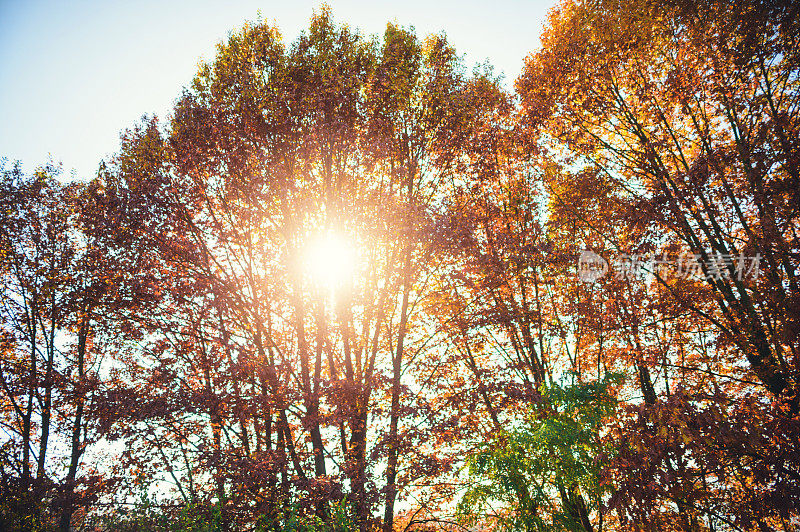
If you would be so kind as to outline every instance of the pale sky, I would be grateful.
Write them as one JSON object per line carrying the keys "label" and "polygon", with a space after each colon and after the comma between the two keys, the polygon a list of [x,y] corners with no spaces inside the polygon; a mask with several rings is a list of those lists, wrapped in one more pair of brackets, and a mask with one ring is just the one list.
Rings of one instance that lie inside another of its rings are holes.
{"label": "pale sky", "polygon": [[[165,2],[145,0],[136,2],[0,0],[0,157],[21,161],[26,172],[46,162],[49,156],[84,180],[95,175],[99,161],[117,150],[120,131],[133,125],[144,113],[166,116],[175,98],[191,80],[201,59],[212,59],[215,45],[247,20],[256,20],[260,11],[263,19],[277,25],[288,44],[307,26],[311,15],[323,2],[299,0],[282,2],[246,0],[222,2],[180,0]],[[546,15],[554,0],[519,1],[507,0],[497,2],[410,0],[405,2],[329,0],[335,20],[359,29],[364,34],[382,34],[387,21],[415,27],[419,36],[444,30],[459,54],[465,54],[468,67],[488,59],[498,73],[503,72],[509,87],[520,72],[524,57],[536,48]]]}

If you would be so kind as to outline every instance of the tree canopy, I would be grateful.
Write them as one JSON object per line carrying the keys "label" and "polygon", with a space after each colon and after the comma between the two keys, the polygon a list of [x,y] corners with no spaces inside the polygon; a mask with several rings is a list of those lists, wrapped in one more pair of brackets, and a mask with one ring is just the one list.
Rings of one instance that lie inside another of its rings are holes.
{"label": "tree canopy", "polygon": [[539,48],[530,53],[512,91],[486,64],[469,70],[444,33],[425,36],[390,22],[382,36],[365,36],[321,9],[296,39],[286,43],[275,26],[256,20],[232,32],[180,93],[168,117],[147,116],[122,133],[119,151],[90,179],[66,180],[54,164],[28,174],[4,160],[0,173],[0,426],[0,528],[8,530],[254,530],[741,531],[794,530],[800,522],[800,159],[800,18],[793,2],[566,0],[552,10]]}

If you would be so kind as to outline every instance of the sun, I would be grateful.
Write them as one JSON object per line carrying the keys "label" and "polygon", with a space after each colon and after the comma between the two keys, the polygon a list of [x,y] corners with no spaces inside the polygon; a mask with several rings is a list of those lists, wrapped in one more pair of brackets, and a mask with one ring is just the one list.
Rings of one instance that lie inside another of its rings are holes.
{"label": "sun", "polygon": [[306,247],[303,261],[306,272],[312,283],[327,291],[334,292],[341,289],[351,281],[356,265],[356,249],[354,242],[334,232],[324,232],[310,238]]}

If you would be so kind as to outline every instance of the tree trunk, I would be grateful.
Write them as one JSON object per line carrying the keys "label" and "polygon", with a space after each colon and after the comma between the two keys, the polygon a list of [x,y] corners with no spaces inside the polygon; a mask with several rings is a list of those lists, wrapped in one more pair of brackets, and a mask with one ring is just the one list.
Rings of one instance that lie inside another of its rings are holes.
{"label": "tree trunk", "polygon": [[383,532],[391,532],[393,528],[394,505],[397,492],[396,477],[398,457],[397,439],[399,419],[400,397],[400,381],[404,348],[404,340],[407,327],[411,269],[411,250],[407,249],[404,263],[403,276],[404,288],[399,327],[397,347],[393,362],[393,370],[392,389],[388,454],[386,476],[386,501],[383,526]]}
{"label": "tree trunk", "polygon": [[72,515],[74,511],[74,492],[76,476],[83,450],[83,442],[81,438],[81,433],[84,423],[83,419],[85,396],[83,388],[85,373],[85,356],[87,340],[89,329],[89,319],[87,315],[82,321],[78,336],[77,361],[78,378],[76,388],[76,410],[72,428],[70,462],[65,483],[64,506],[60,520],[59,527],[62,532],[69,532]]}

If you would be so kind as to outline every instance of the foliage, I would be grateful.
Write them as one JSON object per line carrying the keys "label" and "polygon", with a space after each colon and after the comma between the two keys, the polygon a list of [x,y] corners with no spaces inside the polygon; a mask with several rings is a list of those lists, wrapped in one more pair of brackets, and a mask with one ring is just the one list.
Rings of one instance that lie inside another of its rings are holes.
{"label": "foliage", "polygon": [[544,388],[539,401],[530,407],[520,427],[498,434],[493,441],[482,446],[467,462],[468,473],[474,482],[460,500],[459,511],[465,519],[473,521],[485,515],[497,520],[500,530],[587,530],[575,508],[573,494],[582,494],[589,504],[588,513],[602,524],[602,505],[611,488],[602,482],[600,456],[614,450],[613,446],[602,440],[600,432],[606,418],[615,414],[616,402],[610,387],[620,382],[620,375],[608,375],[601,381]]}
{"label": "foliage", "polygon": [[[800,89],[798,3],[746,1],[564,0],[552,10],[541,41],[510,92],[487,64],[468,71],[444,33],[425,36],[391,22],[381,36],[364,36],[322,8],[291,43],[261,20],[233,31],[180,94],[168,118],[146,117],[122,133],[119,151],[88,181],[68,181],[54,163],[26,174],[18,163],[0,170],[0,529],[67,530],[97,524],[119,530],[455,530],[462,526],[517,530],[793,530],[800,521],[800,221]],[[610,270],[591,283],[576,273],[583,252]],[[758,260],[759,269],[740,275],[744,259]]]}

